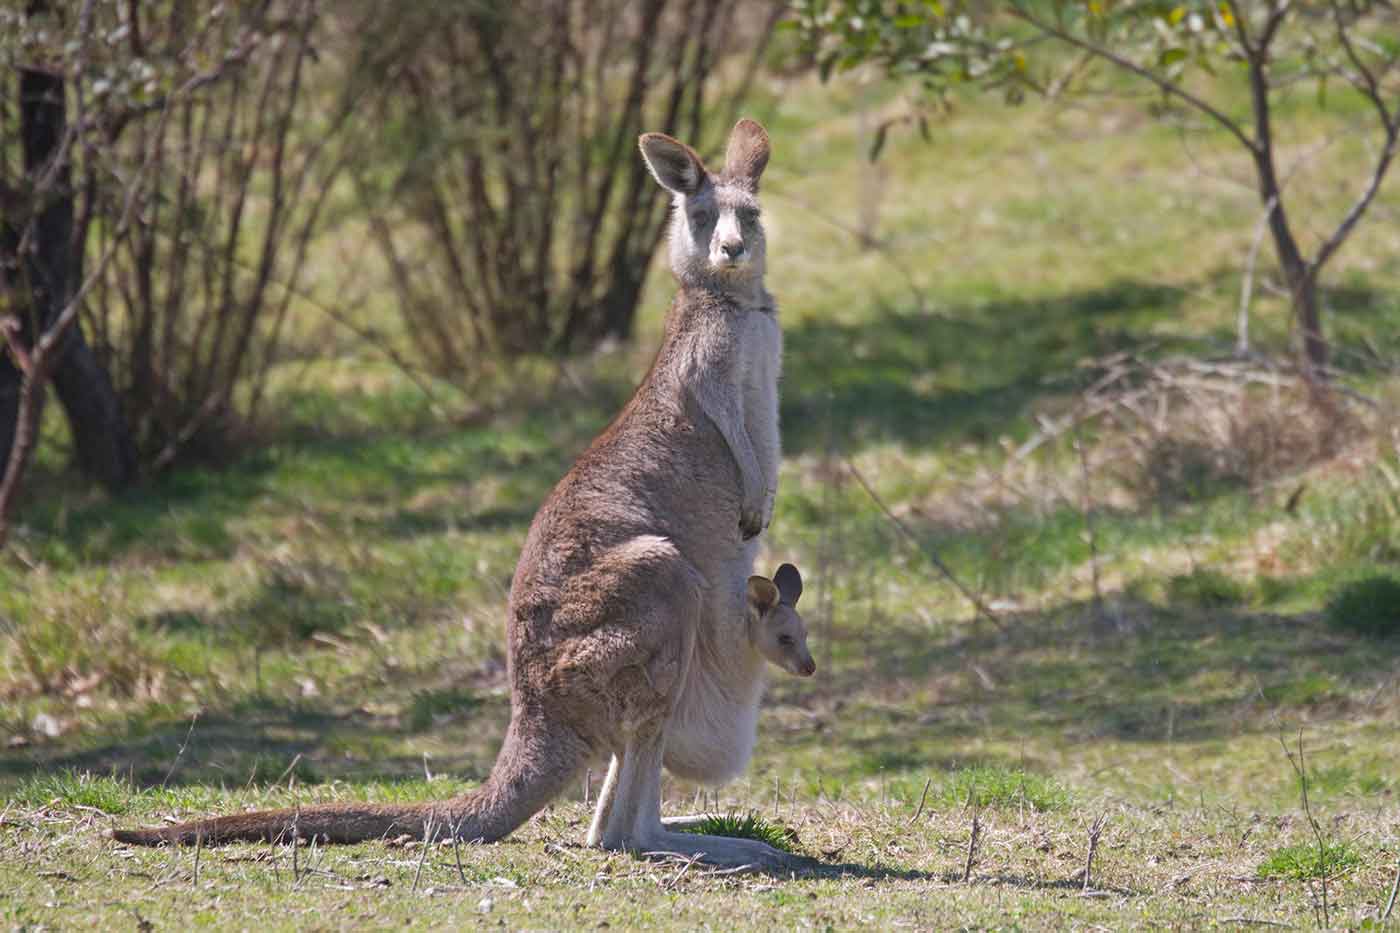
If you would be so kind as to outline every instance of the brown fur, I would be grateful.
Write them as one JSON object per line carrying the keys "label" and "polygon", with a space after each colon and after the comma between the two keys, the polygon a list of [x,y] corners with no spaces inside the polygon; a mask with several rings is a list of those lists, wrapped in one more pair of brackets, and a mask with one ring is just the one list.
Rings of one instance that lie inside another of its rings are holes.
{"label": "brown fur", "polygon": [[[745,542],[761,529],[776,481],[775,465],[760,463],[750,446],[745,397],[748,354],[779,351],[771,300],[761,288],[762,263],[735,262],[718,275],[683,272],[654,364],[630,401],[555,487],[532,521],[512,582],[507,624],[512,720],[496,764],[481,788],[444,802],[407,805],[337,804],[239,815],[151,830],[117,830],[116,840],[139,844],[218,842],[314,836],[329,842],[349,842],[389,835],[445,835],[490,841],[510,833],[568,785],[588,762],[612,755],[615,765],[590,838],[609,848],[686,850],[718,862],[780,863],[779,853],[755,843],[665,833],[659,817],[660,772],[670,734],[679,766],[702,767],[706,743],[737,727],[724,721],[756,705],[764,659],[748,645],[745,588],[754,548]],[[707,193],[728,182],[754,190],[767,157],[767,136],[750,120],[737,126],[727,167],[740,173],[724,181],[707,173],[691,149],[665,137],[643,136],[642,147],[657,178]],[[771,435],[767,457],[776,458],[776,395],[773,389]],[[777,362],[762,371],[775,382]],[[747,746],[730,758],[747,761]]]}

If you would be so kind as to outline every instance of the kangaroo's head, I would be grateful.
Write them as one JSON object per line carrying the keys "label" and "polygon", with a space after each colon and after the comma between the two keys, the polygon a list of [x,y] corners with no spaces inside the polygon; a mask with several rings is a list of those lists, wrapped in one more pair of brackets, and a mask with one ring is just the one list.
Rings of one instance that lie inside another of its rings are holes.
{"label": "kangaroo's head", "polygon": [[808,648],[806,623],[795,608],[802,591],[801,575],[792,564],[783,564],[772,580],[761,576],[751,576],[748,581],[748,622],[750,639],[755,648],[769,661],[790,673],[802,676],[811,676],[817,668]]}
{"label": "kangaroo's head", "polygon": [[711,286],[741,296],[755,295],[764,275],[766,250],[758,200],[758,182],[770,156],[769,138],[763,127],[753,120],[741,119],[730,134],[723,171],[717,175],[708,171],[695,150],[665,134],[647,132],[638,141],[649,170],[661,186],[672,194],[674,206],[669,240],[672,270],[682,284]]}

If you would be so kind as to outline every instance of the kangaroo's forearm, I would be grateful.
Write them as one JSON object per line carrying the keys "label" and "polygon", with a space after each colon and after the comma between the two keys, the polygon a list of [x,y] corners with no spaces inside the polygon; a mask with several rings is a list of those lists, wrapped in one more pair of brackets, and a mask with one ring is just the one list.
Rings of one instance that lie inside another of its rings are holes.
{"label": "kangaroo's forearm", "polygon": [[768,482],[761,465],[753,441],[737,410],[727,417],[717,418],[712,417],[724,438],[739,471],[744,501],[748,503],[760,498],[765,494]]}

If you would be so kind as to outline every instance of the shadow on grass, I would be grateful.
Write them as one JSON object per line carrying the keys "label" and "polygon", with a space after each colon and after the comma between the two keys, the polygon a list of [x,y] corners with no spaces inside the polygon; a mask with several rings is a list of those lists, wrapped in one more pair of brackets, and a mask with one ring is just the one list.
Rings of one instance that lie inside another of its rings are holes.
{"label": "shadow on grass", "polygon": [[[1202,742],[1277,733],[1280,714],[1314,723],[1388,715],[1370,704],[1400,663],[1400,644],[1335,632],[1312,614],[1282,615],[1242,608],[1185,609],[1134,601],[1120,594],[1113,598],[1121,626],[1100,620],[1092,603],[1068,603],[1049,612],[1005,615],[1006,634],[990,629],[941,638],[897,624],[837,633],[836,660],[815,687],[775,685],[774,698],[806,707],[799,727],[781,730],[766,739],[765,760],[809,763],[833,784],[940,774],[976,766],[1040,773],[1048,771],[1036,754],[1079,743],[1114,742],[1167,748],[1174,742]],[[988,742],[1022,752],[987,749]]]}
{"label": "shadow on grass", "polygon": [[1085,358],[1162,346],[1164,339],[1151,335],[1151,324],[1177,314],[1188,293],[1180,288],[1128,280],[1101,288],[1042,299],[997,298],[928,315],[883,306],[858,324],[812,321],[786,325],[783,406],[784,448],[795,453],[824,448],[829,417],[841,448],[852,452],[870,444],[896,441],[916,448],[949,442],[986,441],[1012,430],[1038,397],[1073,388],[1077,364]]}
{"label": "shadow on grass", "polygon": [[[310,437],[255,451],[224,469],[195,467],[164,474],[142,487],[115,498],[98,500],[63,477],[37,474],[31,499],[22,510],[25,537],[35,557],[57,568],[105,564],[135,555],[175,560],[227,559],[235,554],[240,541],[236,525],[256,515],[274,519],[304,516],[334,527],[340,511],[354,505],[355,531],[405,539],[448,529],[490,531],[525,526],[549,490],[612,412],[592,408],[563,417],[544,410],[496,425],[348,437]],[[515,507],[475,504],[471,486],[483,482],[498,483]],[[415,497],[430,490],[449,490],[429,505],[413,505]]]}
{"label": "shadow on grass", "polygon": [[[819,775],[836,786],[878,775],[922,774],[976,766],[1043,771],[1034,754],[1042,742],[1124,741],[1152,745],[1274,732],[1279,708],[1318,721],[1352,716],[1360,710],[1356,696],[1393,674],[1400,659],[1400,645],[1333,631],[1311,616],[1284,616],[1236,608],[1186,611],[1118,598],[1122,630],[1099,622],[1091,605],[1073,602],[1048,612],[1007,616],[1008,630],[954,633],[951,637],[900,625],[840,634],[859,649],[840,653],[814,694],[778,682],[772,705],[803,721],[800,729],[767,728],[760,758],[798,767],[806,760],[820,761]],[[139,785],[158,783],[175,767],[172,782],[234,785],[275,780],[299,755],[302,781],[396,779],[423,775],[422,747],[433,748],[432,769],[469,778],[487,772],[503,735],[509,707],[503,697],[406,695],[404,716],[334,711],[330,701],[243,700],[209,710],[190,733],[188,719],[156,709],[117,738],[0,751],[0,781],[7,783],[62,768],[130,776]],[[987,740],[1030,741],[1030,752],[1015,757],[978,747]],[[892,689],[904,697],[895,703],[883,698]]]}
{"label": "shadow on grass", "polygon": [[207,712],[195,721],[154,714],[145,721],[133,720],[124,736],[76,748],[54,745],[0,751],[0,785],[17,783],[28,778],[67,771],[114,775],[142,788],[193,785],[228,787],[269,785],[294,779],[302,785],[336,780],[393,782],[424,779],[426,769],[467,780],[481,780],[488,772],[504,734],[510,710],[503,699],[463,705],[470,713],[433,726],[434,753],[428,758],[409,739],[420,732],[415,723],[401,724],[396,717],[375,716],[363,711],[341,713],[311,704],[248,700],[223,710]]}

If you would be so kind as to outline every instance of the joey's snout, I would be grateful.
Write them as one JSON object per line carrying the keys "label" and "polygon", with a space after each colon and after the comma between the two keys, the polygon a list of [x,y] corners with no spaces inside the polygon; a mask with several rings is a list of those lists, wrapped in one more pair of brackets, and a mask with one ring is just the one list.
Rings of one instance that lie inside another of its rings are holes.
{"label": "joey's snout", "polygon": [[723,257],[731,262],[736,261],[742,257],[746,250],[742,239],[732,239],[721,242],[720,247]]}

